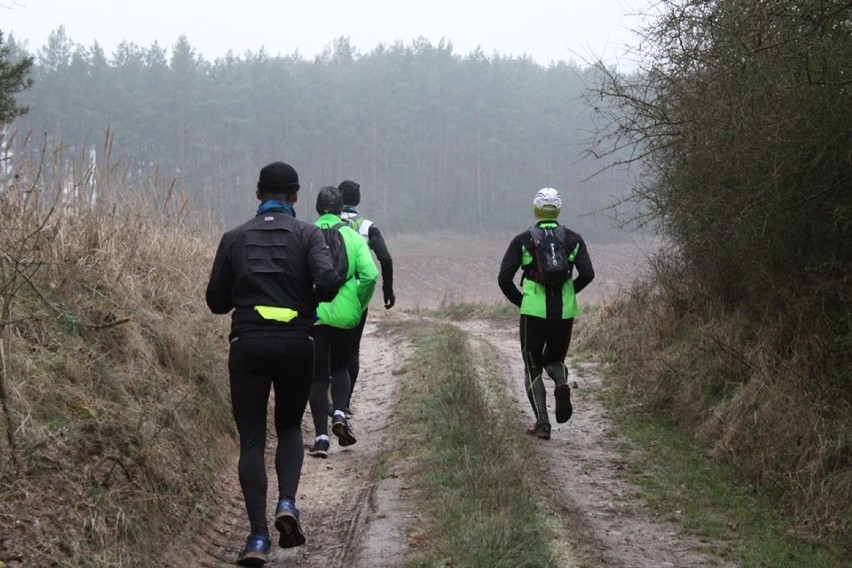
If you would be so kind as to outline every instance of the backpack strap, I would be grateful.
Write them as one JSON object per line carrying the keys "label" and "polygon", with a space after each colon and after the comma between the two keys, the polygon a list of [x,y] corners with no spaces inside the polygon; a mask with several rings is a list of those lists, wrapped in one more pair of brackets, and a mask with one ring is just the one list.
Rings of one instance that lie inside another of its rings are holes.
{"label": "backpack strap", "polygon": [[568,255],[568,259],[572,264],[572,266],[575,262],[576,256],[578,255],[579,251],[580,243],[578,242],[575,246],[571,253]]}
{"label": "backpack strap", "polygon": [[[563,225],[559,225],[553,229],[557,237],[563,242],[563,246],[565,246],[566,229]],[[580,243],[578,241],[575,246],[567,256],[569,262],[573,265],[578,254],[579,250]],[[566,250],[567,252],[567,245]]]}
{"label": "backpack strap", "polygon": [[544,236],[544,230],[538,226],[534,225],[529,228],[529,232],[532,239],[533,246],[540,242]]}
{"label": "backpack strap", "polygon": [[529,228],[528,232],[530,237],[529,240],[524,242],[523,245],[532,258],[532,262],[522,267],[522,283],[524,279],[529,279],[532,277],[535,267],[536,246],[540,243],[544,236],[544,230],[535,225]]}
{"label": "backpack strap", "polygon": [[344,211],[340,214],[343,221],[359,233],[365,240],[369,240],[369,230],[373,224],[373,222],[363,217],[360,213],[347,211]]}

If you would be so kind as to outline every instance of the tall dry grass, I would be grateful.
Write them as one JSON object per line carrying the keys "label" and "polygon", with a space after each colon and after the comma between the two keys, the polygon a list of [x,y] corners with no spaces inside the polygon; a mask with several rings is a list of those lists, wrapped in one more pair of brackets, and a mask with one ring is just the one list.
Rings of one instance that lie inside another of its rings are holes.
{"label": "tall dry grass", "polygon": [[214,247],[202,227],[186,228],[193,205],[170,185],[151,180],[130,192],[119,163],[92,164],[86,153],[75,155],[68,149],[42,147],[23,157],[4,154],[0,163],[0,346],[0,391],[3,435],[0,454],[0,562],[15,559],[32,566],[144,566],[172,534],[180,531],[192,516],[205,509],[212,481],[231,442],[231,423],[225,370],[227,321],[209,316],[202,298]]}
{"label": "tall dry grass", "polygon": [[689,436],[701,441],[708,459],[728,464],[743,483],[770,490],[780,495],[798,538],[805,542],[852,552],[849,536],[852,523],[852,416],[849,398],[831,386],[848,383],[849,369],[831,367],[824,343],[817,337],[798,337],[796,349],[779,350],[777,338],[788,332],[783,317],[768,319],[721,307],[713,301],[712,290],[702,295],[700,283],[691,282],[687,275],[673,272],[673,264],[661,262],[654,276],[642,279],[591,314],[579,341],[585,346],[605,355],[610,364],[609,378],[625,393],[623,411],[637,417],[648,414],[672,420]]}

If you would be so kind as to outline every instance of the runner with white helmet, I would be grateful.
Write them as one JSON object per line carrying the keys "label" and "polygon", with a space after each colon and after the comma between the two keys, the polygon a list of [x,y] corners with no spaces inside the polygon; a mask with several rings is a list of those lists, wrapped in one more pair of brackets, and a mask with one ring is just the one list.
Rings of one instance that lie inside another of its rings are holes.
{"label": "runner with white helmet", "polygon": [[[580,235],[559,224],[557,219],[562,209],[562,200],[557,190],[546,186],[537,192],[533,200],[533,210],[536,220],[536,224],[514,237],[504,255],[498,277],[498,283],[506,298],[520,309],[520,342],[524,365],[524,386],[536,420],[526,432],[541,439],[550,439],[551,426],[546,405],[546,391],[543,380],[544,372],[554,381],[555,413],[557,423],[566,423],[572,415],[571,395],[567,369],[564,363],[570,342],[574,319],[580,313],[575,296],[594,279],[594,269],[585,243]],[[518,269],[523,270],[519,289],[513,281]]]}

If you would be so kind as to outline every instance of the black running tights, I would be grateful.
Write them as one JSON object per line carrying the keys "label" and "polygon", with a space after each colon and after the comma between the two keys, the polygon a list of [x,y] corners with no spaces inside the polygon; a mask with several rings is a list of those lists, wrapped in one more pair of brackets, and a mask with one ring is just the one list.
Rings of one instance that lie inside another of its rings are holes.
{"label": "black running tights", "polygon": [[566,380],[564,364],[571,338],[573,326],[573,319],[558,319],[552,320],[530,316],[520,315],[520,343],[524,365],[524,381],[525,389],[537,422],[549,422],[546,405],[546,391],[543,381],[543,372],[546,368],[553,379]]}
{"label": "black running tights", "polygon": [[265,336],[239,338],[231,344],[229,359],[230,384],[232,409],[240,441],[238,472],[252,534],[269,534],[266,515],[268,482],[265,465],[265,452],[267,429],[267,411],[270,389],[275,388],[274,420],[277,442],[275,454],[275,466],[278,484],[278,499],[289,498],[295,500],[304,458],[301,429],[301,423],[309,395],[314,359],[314,343],[309,335],[298,337]]}
{"label": "black running tights", "polygon": [[354,389],[360,370],[360,345],[367,317],[367,310],[364,310],[360,322],[353,330],[352,346],[349,363],[350,392],[347,400],[346,407],[350,407],[352,393]]}
{"label": "black running tights", "polygon": [[347,404],[351,388],[349,373],[349,365],[355,329],[342,329],[324,325],[316,325],[314,331],[316,342],[316,356],[313,380],[310,391],[310,407],[315,429],[316,436],[328,434],[328,390],[330,384],[333,409],[343,411]]}

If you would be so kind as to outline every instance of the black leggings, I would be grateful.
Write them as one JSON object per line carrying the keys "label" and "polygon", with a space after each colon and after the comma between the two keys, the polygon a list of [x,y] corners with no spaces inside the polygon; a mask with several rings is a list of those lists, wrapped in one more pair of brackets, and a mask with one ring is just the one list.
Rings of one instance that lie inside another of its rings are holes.
{"label": "black leggings", "polygon": [[270,387],[274,388],[274,421],[277,438],[275,457],[275,467],[278,480],[278,499],[295,499],[301,474],[304,456],[301,429],[301,422],[309,396],[314,360],[314,341],[309,335],[279,336],[240,337],[231,344],[229,356],[230,387],[233,413],[240,440],[240,453],[238,471],[252,534],[269,534],[266,513],[268,484],[265,465],[265,451],[267,428],[267,410]]}
{"label": "black leggings", "polygon": [[520,343],[525,370],[524,375],[524,386],[537,422],[549,422],[546,405],[546,391],[543,381],[544,370],[556,384],[567,381],[567,371],[564,362],[570,343],[574,319],[546,319],[530,316],[520,315]]}
{"label": "black leggings", "polygon": [[316,325],[314,331],[316,342],[316,357],[312,384],[310,390],[310,405],[316,436],[328,435],[328,389],[330,383],[333,408],[337,410],[345,410],[351,389],[349,373],[351,351],[353,347],[354,329],[342,329],[324,325]]}
{"label": "black leggings", "polygon": [[367,310],[364,310],[360,322],[353,330],[353,343],[349,363],[350,390],[346,405],[347,409],[350,406],[351,398],[360,369],[360,345],[367,317]]}

